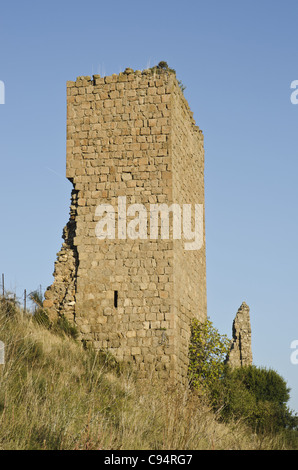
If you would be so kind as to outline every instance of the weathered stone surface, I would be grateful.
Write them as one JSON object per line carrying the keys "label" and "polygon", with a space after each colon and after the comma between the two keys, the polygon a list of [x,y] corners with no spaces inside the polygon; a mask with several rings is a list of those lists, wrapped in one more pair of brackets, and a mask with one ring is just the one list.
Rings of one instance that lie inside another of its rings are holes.
{"label": "weathered stone surface", "polygon": [[193,204],[204,204],[204,148],[202,131],[196,126],[191,112],[174,74],[166,73],[154,74],[150,69],[142,73],[128,69],[123,73],[106,77],[80,77],[74,82],[67,82],[67,178],[74,184],[70,220],[64,231],[64,243],[55,263],[54,284],[45,292],[50,315],[64,314],[75,322],[84,341],[93,343],[95,349],[107,349],[120,360],[133,361],[141,376],[146,377],[154,369],[160,377],[185,380],[187,375],[190,326],[193,316],[203,320],[207,317],[205,242],[205,228],[203,228],[203,246],[197,250],[184,250],[184,240],[162,239],[120,239],[117,228],[115,239],[97,239],[95,230],[98,219],[96,209],[99,204],[109,204],[117,209],[118,196],[126,196],[127,207],[132,204],[142,204],[149,210],[151,204]]}
{"label": "weathered stone surface", "polygon": [[239,309],[233,322],[233,327],[232,332],[233,338],[231,344],[231,348],[227,358],[227,363],[232,367],[238,367],[250,365],[252,364],[251,334],[250,314],[250,310],[247,304],[243,302]]}

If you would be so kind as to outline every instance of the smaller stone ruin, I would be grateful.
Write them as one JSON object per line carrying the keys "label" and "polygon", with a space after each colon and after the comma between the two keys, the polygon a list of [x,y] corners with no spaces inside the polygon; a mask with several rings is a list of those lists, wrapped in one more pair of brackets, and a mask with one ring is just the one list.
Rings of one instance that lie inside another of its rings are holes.
{"label": "smaller stone ruin", "polygon": [[244,301],[239,309],[233,322],[233,331],[232,329],[233,338],[231,342],[231,347],[227,359],[227,364],[233,368],[252,365],[251,333],[250,314],[250,310],[248,305]]}

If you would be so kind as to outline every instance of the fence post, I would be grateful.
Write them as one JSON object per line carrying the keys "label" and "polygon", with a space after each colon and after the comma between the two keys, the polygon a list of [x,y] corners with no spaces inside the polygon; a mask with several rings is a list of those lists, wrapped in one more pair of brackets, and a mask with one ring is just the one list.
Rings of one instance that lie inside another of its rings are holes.
{"label": "fence post", "polygon": [[27,299],[26,288],[24,291],[24,308],[22,317],[24,317],[24,314],[26,314],[26,297]]}
{"label": "fence post", "polygon": [[0,378],[3,373],[5,361],[5,347],[4,343],[0,340]]}

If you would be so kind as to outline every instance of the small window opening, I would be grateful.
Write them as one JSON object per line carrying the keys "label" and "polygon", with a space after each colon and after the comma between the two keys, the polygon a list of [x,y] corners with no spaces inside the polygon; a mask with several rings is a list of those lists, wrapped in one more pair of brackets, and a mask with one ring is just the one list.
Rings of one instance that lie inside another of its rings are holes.
{"label": "small window opening", "polygon": [[118,291],[114,291],[114,307],[117,308],[118,306]]}

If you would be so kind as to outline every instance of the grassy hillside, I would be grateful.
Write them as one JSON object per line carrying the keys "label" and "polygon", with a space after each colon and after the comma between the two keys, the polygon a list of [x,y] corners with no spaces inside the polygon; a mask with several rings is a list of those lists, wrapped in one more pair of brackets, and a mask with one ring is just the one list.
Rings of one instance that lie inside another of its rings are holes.
{"label": "grassy hillside", "polygon": [[129,369],[119,367],[113,359],[105,355],[85,350],[79,342],[65,335],[59,325],[52,331],[39,325],[28,315],[23,318],[18,310],[12,315],[14,308],[7,316],[7,303],[2,300],[0,304],[0,338],[5,344],[6,361],[0,372],[0,449],[73,449],[154,450],[237,449],[265,449],[284,448],[281,440],[267,436],[257,437],[240,422],[227,425],[218,422],[217,417],[190,390],[178,390],[155,383],[140,384]]}

